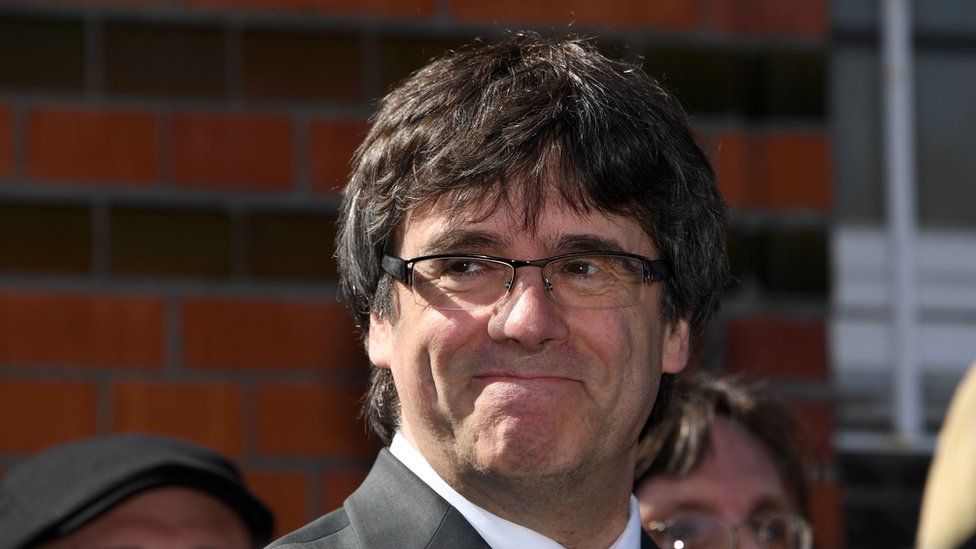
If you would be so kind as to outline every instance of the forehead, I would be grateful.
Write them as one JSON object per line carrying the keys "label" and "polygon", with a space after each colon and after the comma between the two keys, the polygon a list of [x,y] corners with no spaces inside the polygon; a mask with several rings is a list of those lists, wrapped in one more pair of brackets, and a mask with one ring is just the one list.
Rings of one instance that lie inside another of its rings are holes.
{"label": "forehead", "polygon": [[567,248],[583,246],[648,255],[655,255],[655,248],[651,238],[638,222],[631,217],[571,206],[563,200],[549,197],[537,210],[527,213],[524,208],[510,204],[479,202],[465,205],[461,208],[447,206],[438,201],[419,206],[406,215],[398,232],[399,249],[406,255],[431,254],[469,249],[500,253],[530,244],[541,251],[554,254],[572,250]]}
{"label": "forehead", "polygon": [[710,430],[709,445],[699,465],[685,476],[670,475],[651,478],[640,486],[638,497],[652,503],[657,512],[667,515],[683,510],[705,510],[726,516],[729,520],[738,521],[763,508],[793,508],[785,486],[779,475],[774,459],[759,440],[737,423],[725,417],[718,417]]}

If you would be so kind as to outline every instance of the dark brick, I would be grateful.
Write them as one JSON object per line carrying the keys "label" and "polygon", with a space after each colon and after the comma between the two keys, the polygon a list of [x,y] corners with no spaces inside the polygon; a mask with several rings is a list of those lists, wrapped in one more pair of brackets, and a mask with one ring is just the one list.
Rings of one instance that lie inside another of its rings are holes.
{"label": "dark brick", "polygon": [[357,36],[350,34],[328,34],[320,32],[287,32],[267,30],[252,30],[245,32],[243,39],[243,83],[245,96],[252,99],[275,100],[328,100],[350,102],[362,99],[362,46]]}
{"label": "dark brick", "polygon": [[371,90],[372,94],[377,96],[385,94],[397,83],[416,70],[424,66],[433,59],[452,49],[456,49],[468,42],[471,37],[459,37],[455,39],[390,35],[379,38],[379,67],[378,90]]}
{"label": "dark brick", "polygon": [[229,218],[221,212],[205,210],[189,210],[161,209],[146,207],[117,207],[111,211],[111,250],[110,269],[113,274],[133,276],[184,276],[217,277],[227,276],[231,273],[232,253],[232,230]]}
{"label": "dark brick", "polygon": [[6,16],[0,18],[0,71],[0,87],[70,91],[83,89],[84,85],[84,37],[82,21],[72,19],[44,19]]}
{"label": "dark brick", "polygon": [[828,295],[829,266],[827,237],[823,229],[771,229],[760,235],[758,273],[760,281],[765,289],[773,293],[790,293],[824,297]]}
{"label": "dark brick", "polygon": [[0,203],[0,270],[9,272],[84,273],[91,269],[91,231],[89,210],[84,206]]}
{"label": "dark brick", "polygon": [[761,260],[761,243],[755,234],[739,227],[733,227],[728,234],[728,253],[732,272],[733,280],[730,287],[731,291],[738,289],[741,284],[756,276],[757,265]]}
{"label": "dark brick", "polygon": [[818,52],[797,52],[782,51],[765,53],[755,58],[750,71],[755,87],[747,94],[746,114],[760,118],[778,116],[823,117],[825,113],[826,82],[826,69],[824,53]]}
{"label": "dark brick", "polygon": [[13,172],[13,115],[11,109],[6,106],[0,105],[0,179],[8,177]]}
{"label": "dark brick", "polygon": [[738,52],[720,49],[683,49],[655,48],[645,51],[643,66],[648,73],[661,80],[662,84],[677,96],[689,111],[697,113],[733,113],[755,118],[778,116],[824,117],[826,73],[824,53],[820,52],[798,51],[782,51],[754,53]]}
{"label": "dark brick", "polygon": [[105,87],[108,91],[118,93],[212,96],[226,93],[225,50],[223,32],[217,27],[170,27],[145,24],[111,23],[104,28],[104,57]]}
{"label": "dark brick", "polygon": [[267,278],[312,279],[335,278],[336,274],[333,258],[335,230],[335,219],[325,214],[268,213],[263,212],[250,215],[248,219],[248,262],[250,275]]}
{"label": "dark brick", "polygon": [[645,52],[642,64],[646,72],[660,81],[664,87],[675,94],[681,102],[689,111],[711,113],[740,112],[743,108],[744,98],[748,92],[748,82],[743,80],[743,66],[746,62],[742,55],[735,52],[712,49],[671,49],[655,48]]}

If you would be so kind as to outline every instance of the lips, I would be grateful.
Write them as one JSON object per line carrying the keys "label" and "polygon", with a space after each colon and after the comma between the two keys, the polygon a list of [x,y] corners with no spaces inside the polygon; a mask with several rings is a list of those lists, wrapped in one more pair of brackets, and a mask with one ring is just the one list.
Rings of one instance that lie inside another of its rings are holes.
{"label": "lips", "polygon": [[542,383],[571,382],[580,383],[578,379],[548,373],[542,374],[533,374],[521,372],[517,373],[493,373],[475,375],[472,379],[488,383],[504,383],[525,384]]}

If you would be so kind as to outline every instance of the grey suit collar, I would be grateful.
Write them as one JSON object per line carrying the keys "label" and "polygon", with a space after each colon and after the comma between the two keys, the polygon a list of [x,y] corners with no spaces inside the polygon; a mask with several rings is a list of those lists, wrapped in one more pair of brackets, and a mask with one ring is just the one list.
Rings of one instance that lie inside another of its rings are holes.
{"label": "grey suit collar", "polygon": [[479,548],[490,549],[488,545],[459,513],[410,471],[385,448],[380,453],[370,473],[362,485],[346,502],[344,506],[351,524],[366,547],[378,547]]}

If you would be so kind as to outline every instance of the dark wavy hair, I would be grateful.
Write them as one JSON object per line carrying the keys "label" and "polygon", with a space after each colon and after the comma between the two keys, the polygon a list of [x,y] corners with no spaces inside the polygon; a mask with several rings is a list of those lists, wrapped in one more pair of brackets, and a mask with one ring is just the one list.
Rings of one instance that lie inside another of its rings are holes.
{"label": "dark wavy hair", "polygon": [[[525,229],[533,227],[546,200],[554,196],[581,214],[593,211],[626,216],[638,222],[676,274],[664,283],[660,310],[665,323],[688,318],[695,339],[716,307],[729,273],[725,251],[726,207],[716,187],[712,169],[695,140],[680,105],[640,68],[607,58],[588,40],[577,38],[548,38],[522,32],[497,43],[477,42],[429,63],[382,99],[365,140],[357,150],[342,204],[336,244],[341,291],[362,330],[368,332],[370,312],[392,320],[398,315],[390,278],[379,269],[381,253],[396,250],[398,233],[407,212],[437,200],[437,206],[470,219],[490,216],[496,207],[520,208]],[[390,371],[373,367],[364,409],[367,420],[382,440],[388,443],[399,422],[399,402]]]}
{"label": "dark wavy hair", "polygon": [[766,393],[761,385],[736,377],[714,377],[696,373],[675,375],[672,381],[668,402],[661,406],[658,419],[649,428],[639,444],[635,478],[635,488],[645,479],[660,475],[686,475],[694,471],[702,461],[709,446],[711,428],[717,417],[726,417],[740,425],[758,440],[773,459],[779,477],[796,507],[804,516],[808,516],[808,482],[806,463],[801,456],[810,454],[812,443],[789,409]]}

